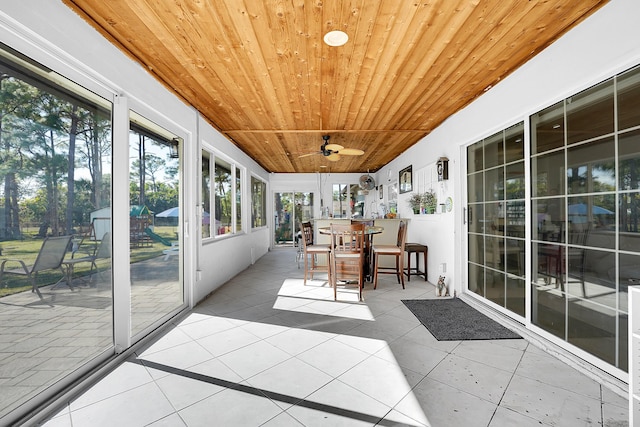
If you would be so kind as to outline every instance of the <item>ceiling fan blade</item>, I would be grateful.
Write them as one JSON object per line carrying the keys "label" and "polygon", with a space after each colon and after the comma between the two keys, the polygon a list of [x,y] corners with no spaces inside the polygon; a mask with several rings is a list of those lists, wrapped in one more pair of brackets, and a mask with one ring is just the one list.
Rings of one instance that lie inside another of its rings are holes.
{"label": "ceiling fan blade", "polygon": [[314,153],[309,153],[298,156],[298,158],[301,158],[310,156],[314,155],[321,154],[321,152],[312,152]]}
{"label": "ceiling fan blade", "polygon": [[363,150],[348,148],[343,149],[339,150],[339,154],[344,155],[345,155],[357,156],[365,154]]}
{"label": "ceiling fan blade", "polygon": [[327,144],[325,147],[326,150],[335,151],[339,151],[343,149],[344,147],[340,145],[336,144]]}
{"label": "ceiling fan blade", "polygon": [[340,160],[340,155],[336,153],[333,153],[328,156],[326,156],[326,159],[333,162]]}

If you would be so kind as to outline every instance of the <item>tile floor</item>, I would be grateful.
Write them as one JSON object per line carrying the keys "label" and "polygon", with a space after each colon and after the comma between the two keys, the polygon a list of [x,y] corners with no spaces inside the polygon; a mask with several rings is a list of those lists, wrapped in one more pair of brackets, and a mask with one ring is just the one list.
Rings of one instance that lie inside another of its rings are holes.
{"label": "tile floor", "polygon": [[340,302],[333,302],[332,293],[323,280],[314,280],[302,286],[302,270],[296,269],[294,248],[273,250],[211,295],[155,342],[141,350],[44,424],[48,427],[119,426],[425,426],[627,426],[627,400],[522,339],[516,340],[437,342],[402,303],[401,299],[435,298],[433,285],[414,278],[403,291],[391,275],[382,279],[375,291],[367,285],[364,303],[357,303],[352,294],[339,293]]}

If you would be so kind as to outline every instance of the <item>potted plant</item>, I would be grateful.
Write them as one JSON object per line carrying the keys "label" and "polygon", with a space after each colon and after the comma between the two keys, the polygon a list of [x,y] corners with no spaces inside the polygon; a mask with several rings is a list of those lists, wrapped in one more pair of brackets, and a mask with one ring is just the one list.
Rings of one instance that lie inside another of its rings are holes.
{"label": "potted plant", "polygon": [[435,212],[437,205],[437,199],[436,194],[432,191],[427,191],[429,192],[425,192],[422,196],[422,202],[423,206],[425,209],[426,213],[431,214]]}
{"label": "potted plant", "polygon": [[423,201],[423,194],[419,193],[412,193],[408,200],[408,204],[412,209],[414,214],[418,214],[420,213]]}

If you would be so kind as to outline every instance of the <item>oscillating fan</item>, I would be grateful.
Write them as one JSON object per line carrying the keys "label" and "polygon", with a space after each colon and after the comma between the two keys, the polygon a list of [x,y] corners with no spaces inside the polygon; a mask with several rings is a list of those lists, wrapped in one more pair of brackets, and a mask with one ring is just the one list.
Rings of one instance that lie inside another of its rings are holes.
{"label": "oscillating fan", "polygon": [[359,181],[359,185],[361,189],[367,191],[371,190],[375,188],[375,182],[373,178],[373,177],[368,174],[360,177]]}

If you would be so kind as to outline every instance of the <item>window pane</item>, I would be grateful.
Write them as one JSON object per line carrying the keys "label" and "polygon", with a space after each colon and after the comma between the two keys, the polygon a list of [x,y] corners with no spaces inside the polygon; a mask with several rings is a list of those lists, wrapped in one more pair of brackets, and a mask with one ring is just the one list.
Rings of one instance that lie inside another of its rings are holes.
{"label": "window pane", "polygon": [[500,236],[504,235],[505,229],[505,202],[496,202],[492,203],[485,203],[485,227],[483,231],[487,234],[500,235]]}
{"label": "window pane", "polygon": [[215,163],[215,208],[214,206],[216,236],[228,234],[232,233],[232,180],[231,165],[223,160],[216,158]]}
{"label": "window pane", "polygon": [[532,200],[532,212],[534,212],[532,235],[533,240],[538,240],[554,242],[564,242],[563,234],[565,217],[565,200],[563,196],[559,198],[549,198]]}
{"label": "window pane", "polygon": [[473,264],[468,264],[468,281],[469,279],[468,287],[470,291],[475,293],[481,296],[484,296],[485,289],[484,276],[484,267]]}
{"label": "window pane", "polygon": [[609,191],[615,191],[615,145],[613,139],[608,139],[597,142],[593,142],[568,149],[567,152],[567,168],[568,190],[568,194],[576,194]]}
{"label": "window pane", "polygon": [[621,130],[640,125],[640,66],[618,77],[617,82],[618,117],[619,129]]}
{"label": "window pane", "polygon": [[504,273],[488,269],[487,268],[486,273],[486,293],[485,297],[489,300],[501,306],[505,306],[506,286],[505,281],[506,277]]}
{"label": "window pane", "polygon": [[515,161],[522,160],[524,157],[524,123],[520,123],[505,130],[505,162],[508,163]]}
{"label": "window pane", "polygon": [[469,246],[469,261],[472,262],[483,265],[484,263],[484,238],[482,235],[474,234],[468,234]]}
{"label": "window pane", "polygon": [[[501,237],[485,236],[485,265],[494,269],[499,270],[504,270],[504,260],[501,253],[503,241],[504,239]],[[487,277],[487,283],[489,283],[489,277]]]}
{"label": "window pane", "polygon": [[616,308],[617,301],[615,297],[617,289],[615,270],[615,262],[616,254],[612,251],[605,251],[574,248],[568,247],[569,283],[568,291],[574,295],[588,298],[595,302],[611,308]]}
{"label": "window pane", "polygon": [[467,172],[470,173],[481,171],[484,169],[483,162],[483,142],[481,141],[472,145],[467,148]]}
{"label": "window pane", "polygon": [[619,135],[619,167],[618,171],[619,179],[619,186],[621,190],[640,190],[640,130],[630,132]]}
{"label": "window pane", "polygon": [[590,301],[582,300],[572,300],[568,307],[568,334],[567,341],[613,365],[616,363],[616,320],[617,318],[615,310],[605,308]]}
{"label": "window pane", "polygon": [[564,151],[557,151],[552,153],[536,157],[532,159],[532,174],[534,179],[532,179],[532,196],[536,197],[558,195],[564,194],[565,190],[565,184]]}
{"label": "window pane", "polygon": [[584,229],[588,229],[589,234],[589,238],[584,245],[615,249],[615,214],[616,206],[614,193],[607,195],[591,196],[569,197],[568,201],[569,241],[579,239],[579,237],[573,238],[572,234],[576,229],[579,235]]}
{"label": "window pane", "polygon": [[236,208],[235,213],[236,211],[236,227],[235,232],[241,232],[243,228],[242,225],[242,190],[241,192],[242,187],[241,183],[242,179],[241,170],[236,167],[235,172],[235,192]]}
{"label": "window pane", "polygon": [[554,285],[546,286],[538,286],[534,285],[532,289],[533,294],[532,323],[552,334],[565,340],[565,324],[566,320],[565,313],[565,294],[561,293]]}
{"label": "window pane", "polygon": [[484,144],[484,160],[485,164],[484,165],[485,169],[491,168],[497,166],[504,164],[504,133],[501,131],[485,139]]}
{"label": "window pane", "polygon": [[506,232],[508,236],[523,238],[525,237],[525,201],[512,201],[507,203],[506,218]]}
{"label": "window pane", "polygon": [[484,200],[484,176],[483,172],[477,172],[479,173],[474,173],[468,176],[467,180],[468,182],[468,203],[481,202]]}
{"label": "window pane", "polygon": [[564,102],[560,102],[537,113],[531,116],[531,125],[532,133],[531,150],[532,154],[542,153],[550,150],[564,146]]}
{"label": "window pane", "polygon": [[348,213],[347,205],[349,198],[348,189],[349,191],[349,186],[344,184],[333,184],[333,208],[332,210],[334,218],[347,218],[347,211]]}
{"label": "window pane", "polygon": [[620,242],[620,249],[626,251],[640,253],[640,193],[634,192],[635,193],[622,194],[619,196],[620,200],[619,228],[620,234],[619,238]]}
{"label": "window pane", "polygon": [[616,363],[616,312],[585,300],[575,300],[569,305],[568,314],[568,341],[578,347],[592,354],[613,365]]}
{"label": "window pane", "polygon": [[482,233],[486,232],[485,231],[484,204],[470,204],[468,207],[468,211],[467,218],[469,226],[469,232]]}
{"label": "window pane", "polygon": [[521,316],[525,317],[525,281],[521,279],[514,278],[507,275],[507,283],[506,308]]}
{"label": "window pane", "polygon": [[203,151],[202,160],[202,205],[203,209],[202,216],[202,237],[207,238],[211,237],[211,228],[210,213],[212,212],[211,205],[211,186],[210,169],[211,165],[210,163],[209,154]]}
{"label": "window pane", "polygon": [[524,173],[524,162],[522,161],[510,165],[506,167],[506,199],[523,199],[525,196],[525,187],[526,183]]}
{"label": "window pane", "polygon": [[295,209],[295,219],[296,223],[311,221],[313,219],[314,201],[313,193],[309,192],[303,193],[294,193]]}
{"label": "window pane", "polygon": [[566,102],[567,116],[567,143],[570,144],[594,138],[603,135],[614,132],[614,115],[613,78],[611,80],[601,83],[574,96],[567,98]]}
{"label": "window pane", "polygon": [[485,201],[498,200],[503,200],[505,196],[504,193],[504,170],[503,166],[498,168],[485,171]]}
{"label": "window pane", "polygon": [[505,258],[505,266],[506,272],[519,277],[524,277],[524,248],[525,244],[524,240],[511,239],[507,238],[505,240],[503,253]]}
{"label": "window pane", "polygon": [[266,184],[262,181],[254,177],[251,178],[252,188],[252,228],[262,227],[266,225]]}

